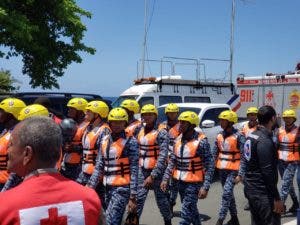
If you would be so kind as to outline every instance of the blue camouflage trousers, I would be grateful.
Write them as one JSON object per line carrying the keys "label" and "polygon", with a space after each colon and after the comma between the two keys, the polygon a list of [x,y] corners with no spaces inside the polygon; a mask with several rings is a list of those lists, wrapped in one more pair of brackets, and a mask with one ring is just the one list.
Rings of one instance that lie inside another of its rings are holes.
{"label": "blue camouflage trousers", "polygon": [[238,175],[238,171],[230,170],[219,170],[220,178],[223,189],[223,191],[221,203],[221,207],[219,213],[219,219],[223,220],[227,217],[226,216],[229,209],[231,216],[235,216],[237,215],[237,211],[236,206],[234,194],[234,180],[237,175]]}
{"label": "blue camouflage trousers", "polygon": [[280,192],[280,196],[282,201],[285,202],[288,196],[289,193],[293,202],[293,203],[297,203],[297,197],[293,184],[293,180],[298,164],[297,162],[286,162],[282,160],[279,160],[278,164],[278,168],[282,181]]}
{"label": "blue camouflage trousers", "polygon": [[124,213],[129,200],[130,194],[130,188],[128,184],[127,186],[113,187],[114,186],[105,187],[106,191],[105,196],[105,203],[107,207],[106,212],[106,221],[107,225],[121,225],[122,219]]}
{"label": "blue camouflage trousers", "polygon": [[[160,212],[163,217],[165,221],[171,220],[172,217],[170,207],[169,200],[169,196],[168,192],[164,192],[160,189],[160,185],[162,180],[162,177],[155,179],[152,187],[154,191],[156,202],[160,211]],[[151,170],[140,168],[139,171],[138,178],[138,182],[137,203],[137,210],[139,217],[141,216],[145,202],[146,199],[149,191],[149,189],[144,187],[143,184],[144,180],[151,174]]]}
{"label": "blue camouflage trousers", "polygon": [[173,180],[174,183],[178,188],[181,200],[181,217],[182,219],[179,224],[182,225],[187,225],[191,224],[196,225],[200,225],[201,223],[197,206],[198,198],[198,193],[200,189],[201,185],[200,183],[189,183],[181,181]]}
{"label": "blue camouflage trousers", "polygon": [[170,202],[171,206],[174,206],[176,204],[176,200],[178,195],[178,182],[177,182],[172,178],[171,178],[169,183],[170,191]]}

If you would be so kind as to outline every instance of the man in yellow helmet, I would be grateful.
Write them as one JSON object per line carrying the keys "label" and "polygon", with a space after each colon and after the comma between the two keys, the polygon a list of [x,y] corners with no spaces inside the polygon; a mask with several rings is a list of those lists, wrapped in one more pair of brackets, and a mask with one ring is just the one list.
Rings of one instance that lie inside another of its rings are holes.
{"label": "man in yellow helmet", "polygon": [[[28,118],[36,116],[42,116],[49,117],[49,112],[46,107],[43,106],[39,104],[34,104],[23,107],[18,116],[18,120],[21,121],[22,121]],[[20,177],[14,173],[10,173],[10,175],[7,181],[2,189],[2,192],[6,191],[20,184],[23,180],[23,179],[24,178]],[[61,157],[60,156],[60,161],[59,159],[56,165],[56,168],[60,168],[61,161]]]}
{"label": "man in yellow helmet", "polygon": [[242,134],[246,137],[251,133],[257,129],[258,122],[257,119],[258,108],[256,107],[249,107],[246,112],[248,121],[242,128],[241,131]]}
{"label": "man in yellow helmet", "polygon": [[221,112],[219,116],[221,128],[224,129],[217,136],[213,152],[214,157],[216,161],[216,168],[219,169],[220,178],[223,189],[222,199],[221,204],[221,208],[219,212],[219,217],[216,225],[222,225],[225,218],[229,210],[231,215],[231,219],[228,223],[232,225],[239,225],[239,221],[237,216],[237,212],[234,195],[234,185],[239,182],[244,174],[245,170],[245,163],[239,163],[245,161],[240,159],[243,155],[243,152],[245,140],[245,137],[236,129],[232,126],[238,121],[238,117],[236,113],[230,110],[226,110]]}
{"label": "man in yellow helmet", "polygon": [[71,98],[67,104],[68,110],[68,117],[74,120],[77,124],[77,129],[75,134],[71,142],[64,143],[63,150],[64,154],[63,159],[63,164],[61,172],[64,176],[73,180],[77,179],[81,171],[81,159],[83,150],[82,143],[82,137],[86,129],[90,122],[85,118],[85,113],[86,107],[88,103],[84,98]]}
{"label": "man in yellow helmet", "polygon": [[[214,162],[206,136],[202,133],[197,132],[194,128],[199,125],[199,118],[197,114],[191,111],[186,111],[181,113],[178,119],[180,125],[179,127],[181,135],[175,140],[173,152],[170,157],[170,161],[164,175],[161,185],[161,189],[165,191],[167,190],[168,182],[171,177],[173,177],[174,181],[173,185],[178,186],[182,204],[180,225],[190,224],[201,225],[197,206],[198,198],[202,199],[206,198],[213,177],[214,169]],[[204,169],[205,171],[205,177],[204,174]]]}
{"label": "man in yellow helmet", "polygon": [[18,120],[19,112],[26,106],[24,102],[22,100],[15,98],[8,98],[3,100],[2,100],[0,104],[0,121],[4,126],[5,127],[0,136],[0,190],[3,188],[9,176],[8,172],[7,171],[7,164],[8,156],[7,152],[9,141],[12,131],[17,123],[19,122]]}
{"label": "man in yellow helmet", "polygon": [[108,119],[109,125],[111,129],[111,133],[103,137],[99,150],[94,171],[87,185],[88,186],[95,189],[100,181],[100,177],[103,177],[103,183],[106,187],[105,202],[107,207],[106,212],[106,219],[107,225],[121,224],[123,215],[125,211],[126,207],[129,201],[129,210],[136,210],[136,197],[137,193],[139,150],[137,140],[132,136],[127,136],[125,131],[128,121],[128,116],[126,112],[123,108],[114,108],[109,112]]}
{"label": "man in yellow helmet", "polygon": [[137,101],[133,99],[127,99],[123,101],[120,106],[121,107],[126,110],[126,111],[128,115],[128,124],[125,130],[127,136],[132,136],[137,134],[135,132],[137,127],[140,126],[141,122],[134,117],[134,115],[139,113],[140,111],[140,107]]}
{"label": "man in yellow helmet", "polygon": [[[99,150],[100,144],[104,136],[108,135],[111,132],[109,126],[106,121],[109,111],[108,105],[104,102],[95,100],[88,103],[86,107],[86,112],[85,119],[89,121],[89,124],[84,133],[82,139],[83,152],[82,165],[82,170],[79,175],[76,181],[84,185],[86,185],[94,171],[96,160]],[[97,192],[102,201],[103,207],[105,210],[104,198],[103,200],[104,194],[104,190],[102,182],[96,187],[96,192]]]}
{"label": "man in yellow helmet", "polygon": [[[164,129],[168,130],[170,143],[169,144],[169,156],[173,151],[173,147],[175,139],[180,135],[178,118],[179,112],[179,108],[176,104],[172,103],[169,103],[165,108],[165,115],[167,116],[167,120],[162,122],[159,126],[158,129]],[[172,213],[173,211],[173,207],[175,206],[178,193],[178,189],[176,185],[172,184],[172,179],[170,179],[170,205]]]}
{"label": "man in yellow helmet", "polygon": [[298,128],[299,127],[294,124],[297,119],[296,113],[293,109],[288,109],[283,112],[282,117],[284,121],[284,126],[280,127],[278,131],[278,137],[277,137],[279,144],[278,152],[278,156],[279,160],[278,165],[279,172],[282,179],[282,182],[280,192],[280,198],[284,203],[289,193],[290,194],[293,204],[289,210],[289,212],[295,213],[299,207],[299,205],[293,184],[293,180],[299,161],[299,147],[300,143],[297,142]]}
{"label": "man in yellow helmet", "polygon": [[167,164],[169,140],[168,133],[165,129],[158,130],[156,124],[158,112],[155,106],[151,104],[147,104],[142,107],[141,112],[142,124],[137,134],[137,138],[139,146],[140,159],[139,164],[140,169],[139,173],[138,186],[137,209],[139,217],[141,216],[146,198],[150,188],[153,188],[158,206],[163,217],[165,225],[170,225],[172,216],[171,213],[168,196],[168,193],[161,191],[160,184]]}

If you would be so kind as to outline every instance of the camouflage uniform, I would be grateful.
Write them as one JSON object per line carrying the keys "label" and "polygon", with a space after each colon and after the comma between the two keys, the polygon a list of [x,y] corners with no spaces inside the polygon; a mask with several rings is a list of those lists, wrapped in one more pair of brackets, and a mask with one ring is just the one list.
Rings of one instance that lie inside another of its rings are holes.
{"label": "camouflage uniform", "polygon": [[152,187],[154,191],[156,201],[161,214],[165,221],[170,221],[172,217],[169,202],[169,194],[161,190],[160,185],[162,180],[163,174],[166,168],[166,164],[168,155],[168,151],[169,139],[168,133],[165,129],[161,129],[158,134],[157,138],[157,142],[160,148],[159,154],[155,168],[151,169],[146,169],[141,166],[139,168],[138,186],[137,201],[137,210],[139,217],[141,216],[146,198],[149,191],[143,184],[146,178],[150,176],[155,177],[153,182]]}
{"label": "camouflage uniform", "polygon": [[[178,187],[177,182],[173,182],[173,180],[174,179],[170,178],[170,203],[172,207],[176,204],[176,200],[178,195]],[[174,143],[175,139],[179,136],[176,136],[172,135],[169,131],[169,157],[172,154],[173,150]],[[159,129],[165,128],[168,132],[170,129],[171,128],[168,124],[168,121],[164,121],[159,125]],[[176,126],[179,135],[179,123],[178,123],[174,125],[174,127]]]}
{"label": "camouflage uniform", "polygon": [[[106,207],[104,199],[104,194],[105,192],[104,187],[101,182],[95,189],[102,203],[102,207],[105,209]],[[91,175],[81,171],[77,179],[75,180],[79,183],[83,185],[86,185],[89,180],[91,176]],[[105,135],[106,135],[110,134],[110,130],[108,128],[104,128],[102,132],[100,133],[98,137],[95,145],[95,149],[98,149],[98,154],[96,155],[99,155],[99,148],[101,141]],[[86,130],[86,132],[90,132],[92,129],[92,125],[89,125]],[[103,122],[99,125],[99,127],[102,126]],[[85,135],[82,137],[85,138]],[[83,140],[82,143],[84,143]]]}
{"label": "camouflage uniform", "polygon": [[282,179],[282,183],[280,193],[280,194],[281,199],[284,203],[286,200],[289,193],[294,204],[298,204],[297,196],[293,185],[293,180],[296,170],[298,166],[298,162],[286,162],[282,160],[279,160],[278,167],[279,172]]}
{"label": "camouflage uniform", "polygon": [[[116,186],[108,185],[110,186],[105,186],[105,205],[107,206],[106,211],[106,219],[107,225],[121,224],[123,215],[129,200],[129,196],[136,197],[137,193],[137,185],[138,171],[139,149],[137,141],[134,137],[129,138],[124,147],[122,154],[122,156],[128,156],[129,160],[130,168],[130,185]],[[87,184],[89,187],[96,188],[99,182],[99,177],[104,177],[105,180],[105,157],[102,153],[101,144],[100,146],[99,153],[97,157],[94,171]],[[125,139],[126,137],[125,132],[120,136]],[[114,142],[110,136],[110,143]]]}
{"label": "camouflage uniform", "polygon": [[[231,216],[237,216],[237,212],[234,195],[234,181],[235,177],[239,175],[243,177],[245,172],[245,165],[246,167],[243,151],[244,153],[244,145],[246,140],[244,136],[239,131],[234,128],[233,129],[233,133],[229,134],[224,131],[219,132],[224,136],[222,137],[228,137],[234,134],[237,135],[237,148],[239,149],[241,157],[240,162],[240,166],[238,171],[234,170],[230,170],[222,169],[219,170],[220,178],[223,189],[222,199],[221,203],[221,207],[219,213],[219,219],[223,221],[226,217],[228,210],[230,211]],[[216,141],[215,145],[213,149],[213,155],[216,161],[220,150]]]}
{"label": "camouflage uniform", "polygon": [[[198,194],[201,187],[205,190],[209,191],[211,181],[213,177],[214,171],[214,161],[211,153],[209,144],[206,137],[200,141],[197,151],[196,155],[199,156],[204,164],[205,170],[205,175],[204,182],[188,182],[180,180],[173,179],[173,184],[177,186],[180,194],[182,205],[181,215],[182,221],[178,224],[183,225],[187,225],[191,224],[197,225],[201,224],[201,223],[197,206],[198,198]],[[171,178],[173,170],[176,166],[177,160],[175,154],[171,154],[170,161],[163,177],[163,181],[167,181]],[[198,139],[199,133],[195,132],[192,140]],[[177,140],[181,141],[180,135]],[[183,145],[188,143],[186,141]]]}

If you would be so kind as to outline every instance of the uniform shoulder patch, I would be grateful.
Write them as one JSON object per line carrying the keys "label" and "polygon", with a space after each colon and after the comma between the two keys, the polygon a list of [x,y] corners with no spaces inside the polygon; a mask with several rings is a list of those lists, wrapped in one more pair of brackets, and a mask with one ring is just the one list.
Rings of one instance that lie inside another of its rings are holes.
{"label": "uniform shoulder patch", "polygon": [[251,140],[248,139],[248,141],[247,139],[244,145],[244,156],[247,161],[250,161],[251,157]]}
{"label": "uniform shoulder patch", "polygon": [[256,140],[260,137],[259,136],[252,133],[251,133],[247,136]]}

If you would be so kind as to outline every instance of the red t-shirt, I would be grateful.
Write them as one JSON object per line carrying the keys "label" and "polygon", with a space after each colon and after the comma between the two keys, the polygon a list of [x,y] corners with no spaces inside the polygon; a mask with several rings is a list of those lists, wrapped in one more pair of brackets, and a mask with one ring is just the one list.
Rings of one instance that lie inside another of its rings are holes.
{"label": "red t-shirt", "polygon": [[95,191],[87,187],[82,186],[75,182],[64,177],[57,173],[46,173],[36,176],[32,176],[25,180],[18,186],[5,192],[0,193],[0,220],[1,225],[84,225],[97,225],[98,223],[101,207],[100,201]]}

